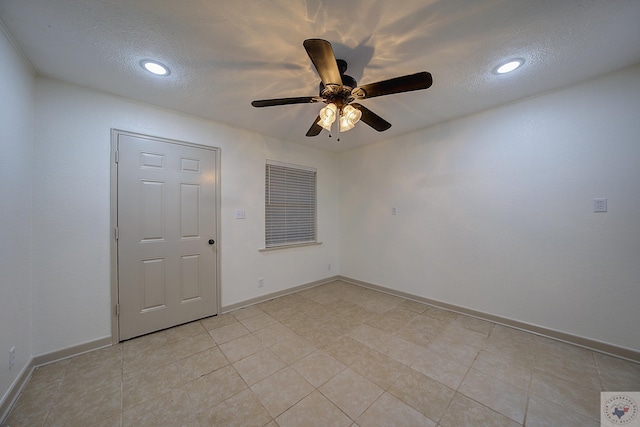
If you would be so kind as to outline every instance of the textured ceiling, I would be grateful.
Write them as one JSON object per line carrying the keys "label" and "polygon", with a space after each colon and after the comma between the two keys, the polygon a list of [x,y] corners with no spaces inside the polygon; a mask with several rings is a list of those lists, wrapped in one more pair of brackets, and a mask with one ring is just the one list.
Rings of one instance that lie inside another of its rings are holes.
{"label": "textured ceiling", "polygon": [[[351,0],[275,0],[271,1],[245,0],[0,0],[0,19],[39,74],[210,119],[287,141],[338,151],[390,138],[461,116],[537,94],[640,62],[640,1],[636,0]],[[432,72],[434,83],[430,89],[365,100],[361,103],[394,125],[380,134],[361,122],[337,143],[324,132],[312,139],[304,136],[322,105],[308,104],[255,109],[250,103],[254,99],[317,95],[319,79],[301,43],[307,38],[323,38],[331,42],[336,56],[349,62],[348,74],[364,84],[421,71]],[[141,69],[138,61],[147,57],[166,63],[172,69],[169,77],[153,77]],[[501,61],[513,57],[525,58],[525,67],[509,75],[496,76],[490,72]]]}

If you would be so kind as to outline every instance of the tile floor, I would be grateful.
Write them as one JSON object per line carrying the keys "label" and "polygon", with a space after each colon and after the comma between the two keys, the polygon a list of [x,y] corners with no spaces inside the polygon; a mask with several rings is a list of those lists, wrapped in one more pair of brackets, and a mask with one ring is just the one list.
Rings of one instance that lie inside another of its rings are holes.
{"label": "tile floor", "polygon": [[640,391],[640,365],[505,327],[342,282],[337,281],[225,314],[166,330],[39,368],[34,373],[6,421],[5,426],[272,426],[438,426],[445,427],[514,426],[599,426],[599,391]]}

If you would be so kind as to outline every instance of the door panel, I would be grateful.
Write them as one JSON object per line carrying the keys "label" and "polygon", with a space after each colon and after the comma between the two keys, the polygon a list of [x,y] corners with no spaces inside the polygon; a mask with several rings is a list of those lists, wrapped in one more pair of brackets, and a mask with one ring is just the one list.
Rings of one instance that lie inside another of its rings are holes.
{"label": "door panel", "polygon": [[188,256],[182,256],[181,261],[181,301],[183,302],[195,299],[200,298],[201,292],[200,288],[201,282],[199,277],[200,269],[200,255],[190,255]]}
{"label": "door panel", "polygon": [[141,201],[142,205],[140,206],[142,216],[140,224],[142,233],[141,241],[163,240],[164,236],[163,207],[163,203],[164,183],[148,181],[141,180],[140,185]]}
{"label": "door panel", "polygon": [[117,190],[119,239],[117,243],[118,265],[119,339],[123,340],[205,317],[217,314],[217,257],[215,245],[208,245],[208,239],[217,240],[216,171],[217,151],[190,145],[157,140],[147,137],[118,134]]}
{"label": "door panel", "polygon": [[181,187],[180,200],[181,238],[199,238],[199,217],[198,219],[200,208],[199,204],[200,198],[200,186],[192,184],[182,184]]}
{"label": "door panel", "polygon": [[150,309],[161,308],[165,307],[165,259],[152,259],[150,260],[142,260],[140,265],[141,267],[141,292],[142,302],[141,313]]}

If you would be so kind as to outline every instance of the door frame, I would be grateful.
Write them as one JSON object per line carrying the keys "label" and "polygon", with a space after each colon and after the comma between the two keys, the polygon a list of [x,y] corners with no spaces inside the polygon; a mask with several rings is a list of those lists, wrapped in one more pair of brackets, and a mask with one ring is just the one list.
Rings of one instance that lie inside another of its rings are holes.
{"label": "door frame", "polygon": [[221,148],[160,137],[112,128],[111,133],[110,168],[110,264],[111,300],[110,304],[111,318],[111,336],[113,345],[119,344],[119,322],[117,310],[117,305],[119,300],[118,289],[118,248],[116,236],[116,232],[118,221],[118,179],[117,144],[119,135],[125,135],[167,143],[208,150],[216,152],[215,173],[215,185],[216,241],[215,261],[216,265],[216,311],[219,315],[221,311],[221,250],[222,246],[221,229],[221,183],[220,179],[221,171]]}

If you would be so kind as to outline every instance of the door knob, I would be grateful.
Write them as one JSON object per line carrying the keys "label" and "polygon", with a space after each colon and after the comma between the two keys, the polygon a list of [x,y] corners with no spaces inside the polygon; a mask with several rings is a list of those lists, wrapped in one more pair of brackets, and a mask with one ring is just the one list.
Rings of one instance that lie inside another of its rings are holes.
{"label": "door knob", "polygon": [[213,239],[209,239],[208,242],[209,245],[213,245],[215,244],[215,240]]}

